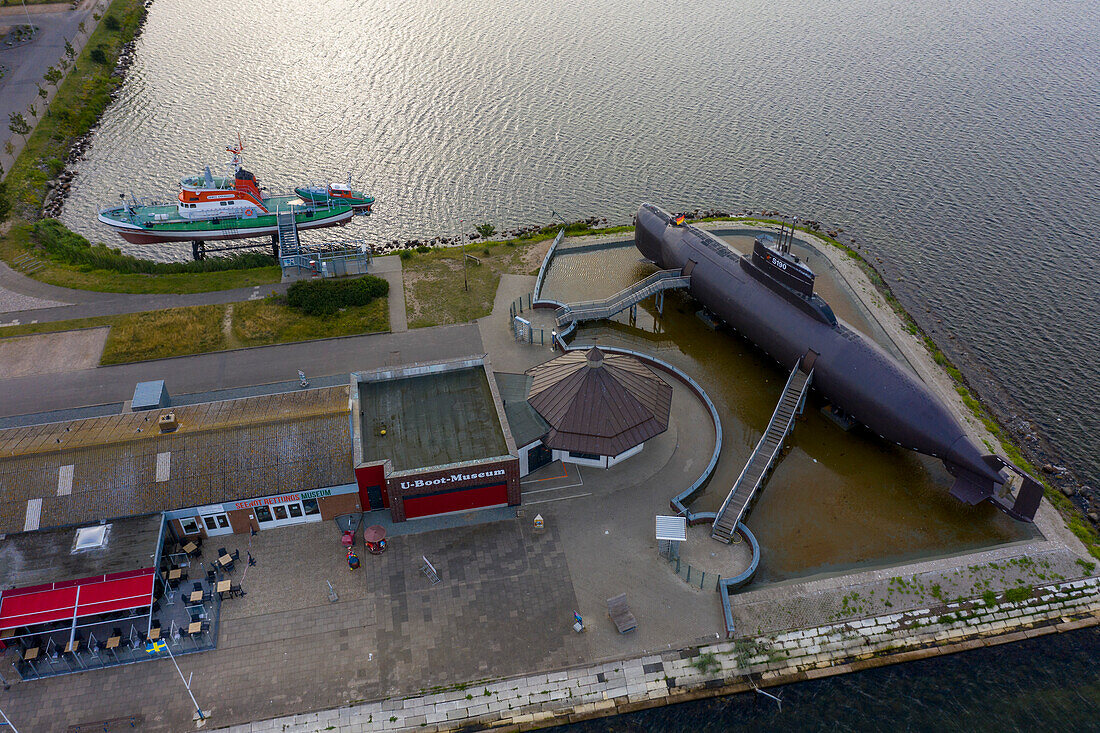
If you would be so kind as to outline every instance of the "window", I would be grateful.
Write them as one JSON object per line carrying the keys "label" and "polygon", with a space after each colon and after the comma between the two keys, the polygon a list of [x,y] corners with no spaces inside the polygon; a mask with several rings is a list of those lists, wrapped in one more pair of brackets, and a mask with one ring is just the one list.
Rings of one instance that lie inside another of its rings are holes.
{"label": "window", "polygon": [[597,454],[569,451],[569,456],[573,458],[592,460],[601,460],[603,456]]}
{"label": "window", "polygon": [[274,515],[277,520],[286,520],[288,517],[286,507],[285,505],[274,505]]}
{"label": "window", "polygon": [[269,508],[265,506],[258,506],[255,510],[255,517],[258,522],[268,522],[272,521],[272,515]]}
{"label": "window", "polygon": [[99,526],[87,527],[77,529],[73,552],[93,549],[98,549],[106,546],[110,529],[110,525],[97,525]]}
{"label": "window", "polygon": [[205,525],[208,531],[217,531],[217,524],[215,518],[211,516],[203,517]]}
{"label": "window", "polygon": [[289,513],[292,518],[302,518],[302,509],[301,505],[297,503],[293,503],[288,505]]}
{"label": "window", "polygon": [[311,516],[319,514],[319,508],[317,499],[304,499],[302,502],[304,509],[305,516]]}
{"label": "window", "polygon": [[198,521],[196,517],[181,519],[181,527],[184,534],[189,535],[196,534],[200,532]]}

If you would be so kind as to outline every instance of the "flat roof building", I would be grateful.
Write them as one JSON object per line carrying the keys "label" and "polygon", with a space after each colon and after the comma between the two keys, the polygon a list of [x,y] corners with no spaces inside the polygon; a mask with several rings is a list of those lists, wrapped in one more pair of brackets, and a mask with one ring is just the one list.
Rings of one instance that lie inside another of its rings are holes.
{"label": "flat roof building", "polygon": [[350,406],[354,427],[355,473],[363,509],[390,508],[394,521],[484,507],[519,504],[520,500],[518,455],[486,356],[477,357],[352,373],[351,378]]}

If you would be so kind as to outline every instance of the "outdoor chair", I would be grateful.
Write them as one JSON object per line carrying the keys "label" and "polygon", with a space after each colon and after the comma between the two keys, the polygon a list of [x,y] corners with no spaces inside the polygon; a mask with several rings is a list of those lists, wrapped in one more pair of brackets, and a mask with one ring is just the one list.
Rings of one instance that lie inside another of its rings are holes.
{"label": "outdoor chair", "polygon": [[216,582],[216,577],[217,577],[215,568],[212,567],[206,572],[207,582],[212,583]]}
{"label": "outdoor chair", "polygon": [[201,582],[197,581],[193,583],[192,591],[201,591],[203,590]]}
{"label": "outdoor chair", "polygon": [[230,556],[233,561],[239,561],[240,559],[240,552],[238,547],[237,549],[235,549],[233,553],[230,553]]}
{"label": "outdoor chair", "polygon": [[624,634],[636,629],[637,624],[634,616],[631,611],[627,602],[626,594],[621,594],[607,600],[608,610],[608,614],[615,624],[620,634]]}
{"label": "outdoor chair", "polygon": [[220,557],[224,555],[228,555],[229,554],[226,548],[221,546],[218,550],[217,556]]}

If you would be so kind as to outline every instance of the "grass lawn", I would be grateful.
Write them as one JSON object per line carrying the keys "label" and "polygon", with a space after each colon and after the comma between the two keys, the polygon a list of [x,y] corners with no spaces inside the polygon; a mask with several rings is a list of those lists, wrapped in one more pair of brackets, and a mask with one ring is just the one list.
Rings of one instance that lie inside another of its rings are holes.
{"label": "grass lawn", "polygon": [[[0,338],[12,337],[104,326],[111,327],[100,362],[105,365],[218,351],[246,346],[256,346],[387,331],[389,327],[388,300],[380,298],[367,305],[347,308],[330,317],[306,316],[271,299],[230,304],[187,307],[137,313],[14,326],[0,327]],[[228,328],[225,320],[227,308],[231,308]]]}
{"label": "grass lawn", "polygon": [[272,299],[259,300],[233,304],[232,325],[232,337],[238,346],[253,346],[386,331],[389,327],[388,301],[384,298],[379,298],[366,305],[345,308],[334,315],[325,317],[304,315]]}
{"label": "grass lawn", "polygon": [[486,245],[468,246],[467,253],[479,259],[480,264],[470,259],[466,273],[470,290],[465,290],[461,248],[439,248],[423,253],[416,252],[402,258],[403,278],[409,327],[414,328],[468,322],[488,315],[491,311],[501,273],[532,274],[532,267],[537,271],[539,261],[549,244],[546,238],[540,238],[541,248],[518,239],[505,243],[492,243],[488,248],[490,254],[485,254]]}
{"label": "grass lawn", "polygon": [[215,351],[226,348],[222,325],[226,305],[205,305],[116,316],[104,348],[100,363],[106,365]]}

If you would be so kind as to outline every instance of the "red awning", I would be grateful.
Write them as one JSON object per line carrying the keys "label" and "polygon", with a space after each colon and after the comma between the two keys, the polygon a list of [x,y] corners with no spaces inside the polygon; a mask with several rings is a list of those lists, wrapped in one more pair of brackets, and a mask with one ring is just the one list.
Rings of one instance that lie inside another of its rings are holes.
{"label": "red awning", "polygon": [[155,574],[151,568],[5,591],[0,595],[0,630],[74,619],[149,606],[152,602]]}

